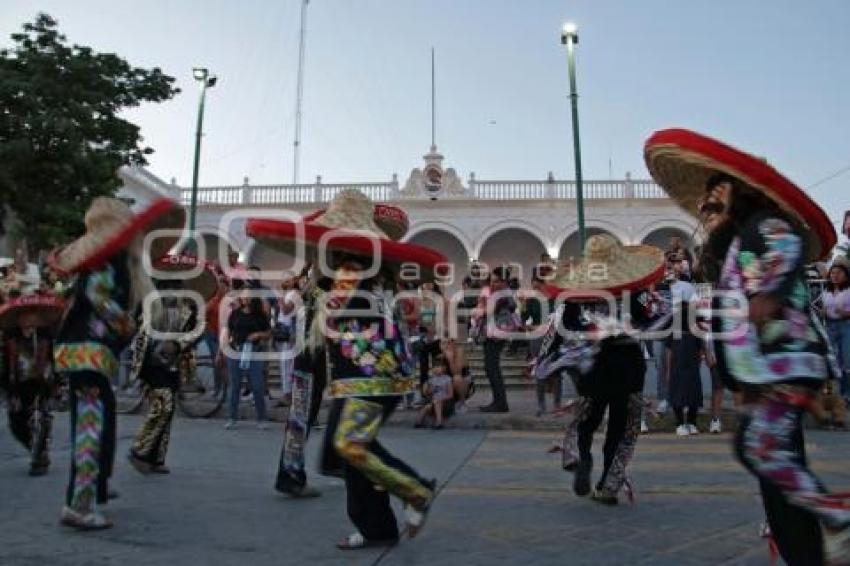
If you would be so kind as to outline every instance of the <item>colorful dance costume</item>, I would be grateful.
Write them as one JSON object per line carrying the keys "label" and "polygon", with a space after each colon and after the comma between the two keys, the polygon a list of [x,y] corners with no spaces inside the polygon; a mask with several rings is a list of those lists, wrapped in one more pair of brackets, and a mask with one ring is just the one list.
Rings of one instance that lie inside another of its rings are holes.
{"label": "colorful dance costume", "polygon": [[[145,394],[149,408],[148,415],[136,435],[128,456],[131,463],[141,473],[168,473],[165,463],[171,432],[171,427],[176,406],[176,397],[180,382],[181,356],[191,348],[193,335],[188,333],[196,326],[196,317],[185,303],[162,308],[158,315],[158,320],[143,326],[134,339],[131,378],[141,380],[145,387]],[[159,340],[151,337],[151,328],[161,332],[181,334],[182,338],[175,340]]]}
{"label": "colorful dance costume", "polygon": [[53,386],[53,379],[51,359],[52,343],[45,329],[33,330],[31,335],[25,336],[19,328],[6,333],[3,345],[4,362],[3,367],[5,374],[3,381],[8,384],[8,420],[11,433],[31,454],[30,475],[43,475],[49,466],[49,444],[52,426],[52,417],[48,404]]}
{"label": "colorful dance costume", "polygon": [[[850,496],[829,493],[808,467],[804,446],[802,419],[825,379],[837,377],[837,367],[822,325],[811,309],[803,265],[826,256],[837,240],[829,217],[799,188],[764,161],[715,140],[687,130],[675,129],[658,131],[646,142],[645,155],[648,167],[658,182],[687,211],[696,217],[715,206],[722,210],[723,221],[716,224],[706,243],[706,251],[722,265],[716,282],[721,294],[713,325],[718,366],[724,378],[743,394],[744,403],[734,446],[740,462],[759,480],[766,514],[778,551],[788,564],[850,563]],[[749,308],[749,317],[739,315],[741,307]]]}

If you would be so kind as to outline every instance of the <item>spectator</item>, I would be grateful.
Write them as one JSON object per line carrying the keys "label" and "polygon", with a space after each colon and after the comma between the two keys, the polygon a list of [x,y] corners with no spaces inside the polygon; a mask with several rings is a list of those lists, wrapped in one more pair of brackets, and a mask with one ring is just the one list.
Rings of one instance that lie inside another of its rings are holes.
{"label": "spectator", "polygon": [[420,286],[420,295],[418,301],[418,330],[419,342],[418,357],[420,373],[420,387],[424,387],[425,383],[429,380],[431,375],[430,370],[431,362],[440,353],[440,337],[437,331],[443,331],[442,324],[438,323],[437,316],[445,318],[446,312],[444,301],[439,288],[435,286],[433,282],[427,281]]}
{"label": "spectator", "polygon": [[434,421],[433,429],[438,430],[444,428],[444,405],[452,400],[454,396],[452,377],[445,359],[439,356],[434,359],[434,366],[431,370],[429,377],[423,388],[423,396],[426,400],[426,404],[422,408],[415,426],[419,428],[423,427],[427,418],[433,417]]}
{"label": "spectator", "polygon": [[846,401],[850,395],[850,354],[850,260],[837,257],[828,272],[828,281],[821,297],[829,338],[836,356],[841,374],[839,378],[839,390],[841,395]]}
{"label": "spectator", "polygon": [[[703,405],[702,387],[700,373],[700,362],[703,352],[702,341],[691,332],[689,325],[683,324],[680,337],[674,333],[669,336],[670,345],[668,352],[668,371],[669,395],[668,400],[674,411],[677,425],[676,433],[679,437],[699,434],[696,422],[699,409]],[[681,309],[682,320],[688,321],[689,303],[683,302],[676,306]]]}
{"label": "spectator", "polygon": [[[258,427],[264,430],[266,417],[264,394],[265,385],[264,378],[265,363],[255,355],[263,351],[270,334],[269,318],[265,311],[263,303],[259,298],[251,297],[249,293],[244,293],[237,301],[223,329],[221,343],[228,344],[234,353],[233,357],[227,357],[227,365],[230,381],[229,420],[225,428],[230,429],[235,428],[239,410],[241,380],[243,371],[247,372],[255,405]],[[218,358],[223,358],[223,354],[220,350]]]}
{"label": "spectator", "polygon": [[[522,317],[526,331],[538,331],[544,323],[544,310],[548,320],[548,314],[552,312],[551,301],[543,296],[543,281],[537,278],[533,278],[531,284],[533,293],[525,299]],[[562,396],[562,381],[560,372],[555,372],[547,376],[541,375],[536,381],[536,389],[538,408],[536,415],[540,418],[546,411],[546,391],[551,389],[553,396],[553,406],[554,410],[560,409]],[[538,356],[543,339],[542,335],[529,340],[529,360],[535,360]]]}
{"label": "spectator", "polygon": [[296,327],[296,307],[299,301],[297,287],[297,279],[293,273],[287,273],[281,284],[281,294],[272,312],[272,335],[274,348],[280,353],[281,398],[278,402],[278,406],[290,406],[292,399],[292,373],[294,368]]}
{"label": "spectator", "polygon": [[508,270],[502,266],[494,269],[491,273],[490,284],[483,288],[476,312],[476,326],[484,337],[484,357],[485,373],[490,384],[493,398],[490,404],[479,408],[483,412],[505,413],[509,411],[501,368],[501,356],[505,343],[504,333],[516,332],[519,328],[516,312],[516,304],[512,296],[501,293],[507,289]]}

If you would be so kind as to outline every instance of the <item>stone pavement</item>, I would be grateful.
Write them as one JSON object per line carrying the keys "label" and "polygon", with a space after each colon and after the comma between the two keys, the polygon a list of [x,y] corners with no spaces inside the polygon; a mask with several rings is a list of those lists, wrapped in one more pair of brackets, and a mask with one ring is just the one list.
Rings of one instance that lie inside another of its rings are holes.
{"label": "stone pavement", "polygon": [[[352,531],[346,515],[343,482],[312,475],[320,433],[312,436],[309,447],[310,480],[325,493],[317,500],[294,501],[275,494],[271,487],[281,441],[279,424],[263,432],[244,421],[236,431],[223,431],[221,420],[176,420],[169,461],[171,476],[142,477],[134,472],[122,457],[140,418],[126,415],[119,420],[120,443],[114,484],[122,497],[106,506],[117,527],[101,533],[72,533],[57,524],[69,459],[67,414],[57,415],[52,472],[43,478],[27,478],[25,453],[12,440],[4,423],[0,427],[0,564],[17,566],[94,564],[126,566],[176,564],[255,566],[290,564],[402,565],[419,564],[509,565],[588,564],[767,564],[766,546],[756,537],[761,515],[755,483],[731,458],[728,435],[681,438],[660,434],[641,437],[633,467],[638,503],[609,509],[571,495],[570,476],[560,470],[558,456],[546,454],[557,434],[544,432],[457,430],[436,431],[389,427],[381,435],[387,446],[426,475],[438,478],[442,489],[422,536],[385,552],[370,550],[347,554],[336,550],[333,542]],[[847,451],[847,433],[810,432],[808,448],[816,469],[834,490],[850,490],[850,458]]]}

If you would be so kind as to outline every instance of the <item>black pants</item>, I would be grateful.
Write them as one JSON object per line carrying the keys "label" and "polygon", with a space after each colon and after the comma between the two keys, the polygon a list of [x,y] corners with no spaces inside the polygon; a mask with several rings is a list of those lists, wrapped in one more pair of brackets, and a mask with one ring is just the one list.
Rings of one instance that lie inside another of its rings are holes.
{"label": "black pants", "polygon": [[[389,495],[395,495],[414,505],[426,502],[432,495],[433,484],[424,479],[408,465],[388,452],[376,438],[377,428],[396,408],[399,397],[366,397],[361,398],[335,399],[332,407],[325,439],[322,463],[323,473],[331,472],[335,475],[341,469],[347,487],[347,512],[350,519],[365,539],[372,541],[395,540],[399,537],[397,522],[391,507]],[[353,414],[351,409],[365,405],[364,411]]]}
{"label": "black pants", "polygon": [[419,354],[420,386],[425,384],[428,380],[432,360],[440,353],[440,340],[436,340],[431,342],[423,342]]}
{"label": "black pants", "polygon": [[545,400],[547,387],[550,382],[553,386],[553,400],[555,407],[560,407],[562,396],[562,378],[560,372],[557,372],[545,379],[540,379],[536,380],[536,390],[538,407],[541,411],[545,410],[546,404]]}
{"label": "black pants", "polygon": [[[823,541],[820,521],[812,512],[800,506],[790,503],[782,490],[766,478],[760,477],[754,468],[749,464],[745,454],[744,436],[752,420],[749,415],[743,414],[740,419],[735,441],[736,454],[744,466],[758,478],[766,517],[771,529],[773,537],[782,558],[789,566],[806,565],[824,565]],[[808,468],[802,426],[802,417],[798,413],[790,439],[795,460],[803,467]],[[827,491],[820,485],[820,491]]]}
{"label": "black pants", "polygon": [[578,448],[580,461],[592,462],[592,449],[593,435],[600,425],[607,409],[609,415],[603,451],[604,462],[602,475],[599,480],[598,485],[603,485],[625,434],[629,407],[629,394],[599,395],[588,398],[587,417],[578,423]]}
{"label": "black pants", "polygon": [[491,387],[493,400],[492,403],[495,407],[507,410],[508,406],[505,387],[501,369],[501,354],[506,342],[502,340],[496,340],[487,338],[483,344],[485,373]]}
{"label": "black pants", "polygon": [[[97,503],[102,504],[107,502],[108,487],[107,483],[112,474],[116,444],[116,432],[117,422],[115,397],[109,380],[102,374],[93,371],[67,372],[67,377],[69,385],[72,452],[71,471],[65,500],[70,507],[79,502],[80,498],[75,502],[75,488],[84,501],[89,497],[90,482],[94,482],[94,498]],[[93,443],[97,448],[97,458],[92,462],[83,461],[86,447],[81,445],[80,440]],[[81,438],[79,434],[84,426],[90,427],[91,434],[89,438]],[[77,486],[77,475],[82,473],[84,482],[81,486]],[[86,414],[78,414],[81,407],[86,410]]]}
{"label": "black pants", "polygon": [[[676,419],[677,426],[686,425],[684,424],[696,425],[696,421],[699,409],[698,407],[674,407],[674,411]],[[687,408],[687,414],[685,411]]]}

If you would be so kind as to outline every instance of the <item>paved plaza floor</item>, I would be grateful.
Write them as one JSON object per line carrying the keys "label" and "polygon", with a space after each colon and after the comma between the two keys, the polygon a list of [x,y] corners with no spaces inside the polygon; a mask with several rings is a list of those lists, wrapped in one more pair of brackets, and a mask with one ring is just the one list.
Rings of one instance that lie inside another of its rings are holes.
{"label": "paved plaza floor", "polygon": [[[343,482],[312,475],[321,432],[311,438],[309,459],[312,483],[323,490],[323,497],[313,500],[291,500],[276,494],[271,488],[281,440],[280,424],[263,431],[244,421],[236,431],[225,431],[220,420],[176,420],[169,459],[172,475],[143,477],[133,471],[122,456],[141,418],[123,415],[119,422],[120,447],[113,485],[122,495],[106,507],[117,526],[100,533],[75,533],[57,525],[67,473],[69,453],[67,413],[57,415],[52,470],[43,478],[28,478],[25,453],[12,440],[5,425],[0,425],[0,565],[227,565],[240,566],[338,564],[424,565],[673,564],[768,564],[766,545],[756,537],[762,515],[754,482],[731,458],[729,435],[677,438],[667,433],[641,437],[633,469],[638,501],[610,509],[576,497],[570,491],[571,476],[560,470],[558,457],[546,453],[557,436],[550,432],[462,430],[430,431],[388,426],[381,435],[387,446],[428,476],[439,478],[441,490],[424,533],[385,552],[372,550],[344,553],[335,549],[334,542],[352,531],[346,515]],[[833,489],[850,490],[849,434],[813,431],[808,434],[808,446],[814,467]]]}

